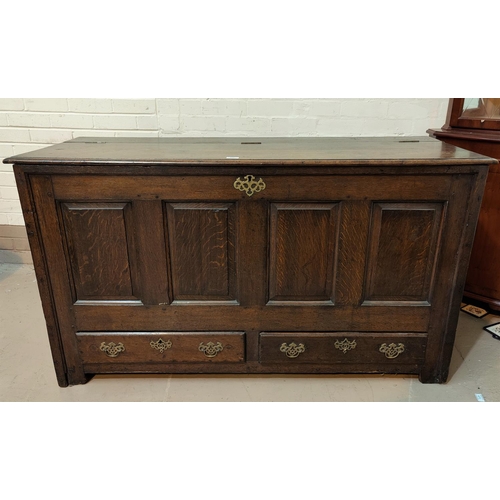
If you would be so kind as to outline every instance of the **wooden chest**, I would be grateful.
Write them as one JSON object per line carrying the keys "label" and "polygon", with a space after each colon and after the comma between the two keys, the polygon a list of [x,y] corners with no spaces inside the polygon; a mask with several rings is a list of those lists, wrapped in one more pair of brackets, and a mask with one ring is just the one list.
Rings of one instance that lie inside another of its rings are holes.
{"label": "wooden chest", "polygon": [[[500,164],[490,166],[474,241],[464,291],[465,297],[485,303],[493,310],[500,312],[500,183]],[[444,129],[433,129],[427,130],[431,136],[450,144],[500,160],[500,128],[496,131],[490,131],[459,129],[448,130]]]}
{"label": "wooden chest", "polygon": [[488,168],[494,160],[434,140],[309,138],[225,139],[94,139],[84,138],[9,158],[14,167],[33,256],[58,381],[61,386],[84,383],[94,373],[391,373],[417,374],[422,382],[446,382],[469,257]]}

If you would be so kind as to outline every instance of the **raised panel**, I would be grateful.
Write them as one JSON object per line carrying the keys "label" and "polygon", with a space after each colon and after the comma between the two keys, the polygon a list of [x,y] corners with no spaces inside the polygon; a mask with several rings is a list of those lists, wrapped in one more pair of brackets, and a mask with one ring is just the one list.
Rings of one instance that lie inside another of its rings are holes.
{"label": "raised panel", "polygon": [[373,203],[371,229],[368,249],[365,294],[364,305],[376,304],[387,305],[400,303],[405,305],[412,301],[416,305],[430,305],[438,252],[439,252],[444,211],[444,203]]}
{"label": "raised panel", "polygon": [[[465,290],[470,293],[479,295],[478,299],[485,299],[495,309],[500,309],[500,258],[500,230],[500,200],[498,194],[500,190],[500,165],[492,165],[489,170],[488,177],[483,199],[469,265]],[[497,157],[500,156],[500,144]]]}
{"label": "raised panel", "polygon": [[272,203],[271,208],[269,274],[269,300],[271,304],[280,302],[311,303],[334,303],[334,273],[338,235],[338,203]]}
{"label": "raised panel", "polygon": [[67,245],[67,252],[71,268],[74,291],[76,300],[124,300],[135,299],[132,280],[129,248],[132,244],[128,237],[126,220],[129,216],[130,204],[126,203],[61,203],[61,210],[64,226],[64,234]]}
{"label": "raised panel", "polygon": [[173,294],[174,301],[236,301],[236,276],[235,205],[228,203],[166,203],[169,247]]}

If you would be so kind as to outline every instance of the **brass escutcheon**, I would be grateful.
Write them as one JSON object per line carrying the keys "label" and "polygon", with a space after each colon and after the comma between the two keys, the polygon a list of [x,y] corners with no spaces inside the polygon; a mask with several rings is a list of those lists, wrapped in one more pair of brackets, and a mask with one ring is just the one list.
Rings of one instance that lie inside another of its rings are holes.
{"label": "brass escutcheon", "polygon": [[266,184],[260,177],[258,181],[255,180],[255,176],[251,175],[246,175],[242,181],[239,176],[236,180],[233,185],[235,189],[246,192],[249,197],[256,193],[262,191],[266,188]]}
{"label": "brass escutcheon", "polygon": [[335,348],[341,350],[344,354],[348,351],[356,348],[357,344],[355,340],[350,341],[346,338],[342,341],[337,340],[334,345]]}
{"label": "brass escutcheon", "polygon": [[161,354],[162,353],[166,350],[171,348],[172,347],[172,343],[170,340],[164,341],[161,338],[156,341],[157,342],[153,341],[150,342],[150,346],[154,349],[158,350]]}
{"label": "brass escutcheon", "polygon": [[112,357],[117,357],[121,352],[125,351],[125,347],[124,347],[123,343],[119,342],[121,343],[115,344],[114,342],[110,342],[110,343],[106,345],[106,343],[102,342],[100,346],[100,350],[104,352],[107,356]]}
{"label": "brass escutcheon", "polygon": [[283,343],[280,347],[280,351],[286,354],[286,356],[290,358],[294,358],[298,357],[301,353],[305,352],[305,345],[301,343],[299,344],[298,345],[292,342],[290,345]]}
{"label": "brass escutcheon", "polygon": [[219,342],[218,341],[215,345],[213,342],[208,342],[205,346],[202,341],[199,346],[199,351],[203,352],[207,357],[212,358],[216,356],[217,354],[223,350],[223,345]]}
{"label": "brass escutcheon", "polygon": [[405,348],[403,343],[399,343],[397,346],[395,343],[392,343],[387,346],[387,344],[383,343],[380,347],[379,351],[386,354],[385,355],[388,359],[393,359],[397,357],[403,352],[404,352]]}

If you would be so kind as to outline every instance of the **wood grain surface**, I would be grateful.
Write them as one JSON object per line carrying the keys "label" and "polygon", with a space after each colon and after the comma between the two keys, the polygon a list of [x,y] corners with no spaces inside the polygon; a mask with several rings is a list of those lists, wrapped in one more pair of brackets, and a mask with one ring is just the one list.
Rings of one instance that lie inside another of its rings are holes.
{"label": "wood grain surface", "polygon": [[[493,310],[500,311],[500,261],[497,257],[500,252],[500,233],[498,229],[500,225],[500,164],[490,165],[473,246],[464,293],[466,297],[488,304]],[[480,128],[467,128],[450,126],[450,116],[442,129],[430,129],[428,133],[446,143],[500,160],[500,130],[487,130]],[[455,111],[454,123],[458,124],[458,115],[463,99],[450,99],[449,112]],[[492,125],[494,121],[490,121],[487,126]]]}
{"label": "wood grain surface", "polygon": [[[265,363],[302,364],[320,364],[325,363],[330,364],[350,362],[376,364],[382,362],[389,362],[384,353],[379,350],[384,345],[394,344],[398,346],[403,343],[403,351],[390,361],[399,364],[413,364],[423,361],[427,339],[425,335],[411,334],[380,334],[374,335],[369,333],[357,332],[318,333],[313,332],[262,332],[260,336],[260,362]],[[304,345],[304,351],[295,358],[287,357],[286,352],[280,349],[284,342],[288,346],[292,343]],[[343,351],[335,344],[345,340],[351,342],[352,349]]]}
{"label": "wood grain surface", "polygon": [[130,204],[122,203],[63,203],[61,207],[62,211],[68,248],[69,258],[71,265],[77,300],[96,299],[112,299],[116,298],[129,299],[134,298],[129,260],[129,253],[125,220],[125,211],[130,211]]}
{"label": "wood grain surface", "polygon": [[221,165],[238,163],[242,165],[271,163],[284,165],[300,163],[304,165],[315,164],[358,164],[362,163],[383,165],[428,164],[473,164],[490,163],[491,160],[474,153],[424,137],[420,138],[347,138],[325,137],[291,138],[220,138],[82,138],[48,147],[37,151],[25,153],[6,159],[5,163],[70,164],[115,163],[161,164],[184,163],[215,164]]}
{"label": "wood grain surface", "polygon": [[[200,363],[212,363],[245,362],[245,332],[168,332],[77,332],[79,348],[84,364],[89,363],[111,364],[118,363],[143,363],[162,364],[183,362]],[[113,358],[100,348],[103,343],[106,347],[112,343],[124,346],[122,350]],[[214,354],[209,352],[209,357],[200,347],[207,347],[211,342],[215,347]],[[150,344],[160,340],[164,342],[164,347],[161,351]]]}
{"label": "wood grain surface", "polygon": [[334,302],[333,284],[335,280],[334,271],[339,223],[338,218],[339,208],[338,204],[325,204],[273,203],[270,207],[270,250],[269,267],[270,271],[269,290],[269,298],[271,302],[304,301]]}
{"label": "wood grain surface", "polygon": [[[261,144],[242,144],[236,140],[108,141],[76,141],[18,157],[15,168],[35,251],[41,292],[60,385],[83,383],[93,373],[416,373],[422,382],[445,382],[448,372],[468,258],[490,160],[434,141],[404,142],[393,140],[321,140],[263,140]],[[231,346],[215,361],[194,348],[218,335],[231,335]],[[251,196],[234,188],[235,179],[249,174],[261,177],[266,188]],[[308,342],[307,354],[292,362],[275,349],[279,342]],[[388,360],[375,348],[385,342],[408,342],[403,358]],[[182,349],[155,353],[149,343],[168,334]],[[122,342],[127,349],[113,359],[97,348],[101,342]],[[357,350],[341,353],[334,345],[343,336],[359,341]],[[218,158],[227,151],[241,153],[242,162]]]}
{"label": "wood grain surface", "polygon": [[372,230],[370,235],[365,303],[409,301],[421,302],[425,305],[430,303],[432,287],[435,275],[436,257],[439,251],[438,243],[440,240],[443,216],[443,203],[374,203],[373,208]]}
{"label": "wood grain surface", "polygon": [[236,248],[235,233],[235,204],[205,203],[177,203],[167,204],[168,222],[168,231],[171,269],[173,284],[173,300],[236,300],[236,280],[235,257]]}

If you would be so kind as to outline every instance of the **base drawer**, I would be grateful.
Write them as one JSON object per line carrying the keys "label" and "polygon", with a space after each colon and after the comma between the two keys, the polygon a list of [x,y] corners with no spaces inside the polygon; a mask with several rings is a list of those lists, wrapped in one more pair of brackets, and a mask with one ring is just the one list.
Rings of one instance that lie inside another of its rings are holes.
{"label": "base drawer", "polygon": [[84,363],[161,363],[184,362],[190,363],[217,362],[245,362],[245,332],[98,332],[78,332],[77,336],[80,354]]}
{"label": "base drawer", "polygon": [[413,364],[423,361],[427,339],[426,334],[393,334],[353,333],[339,332],[331,333],[299,332],[261,332],[260,337],[260,363],[300,363],[311,364],[334,363],[346,363],[353,364],[362,363],[385,364],[392,362],[400,364]]}

